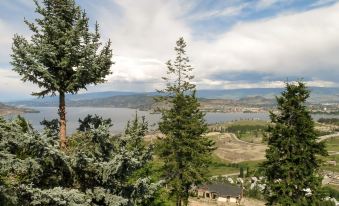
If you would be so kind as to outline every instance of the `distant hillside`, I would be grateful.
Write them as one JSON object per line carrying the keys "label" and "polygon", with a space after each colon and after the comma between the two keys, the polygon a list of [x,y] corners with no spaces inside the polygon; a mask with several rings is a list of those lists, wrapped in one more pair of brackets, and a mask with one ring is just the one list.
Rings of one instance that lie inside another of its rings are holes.
{"label": "distant hillside", "polygon": [[[202,98],[215,99],[235,99],[239,100],[248,97],[253,97],[260,96],[269,99],[275,99],[275,96],[279,95],[283,90],[283,88],[250,88],[246,89],[241,89],[219,90],[197,90],[197,96]],[[311,92],[311,96],[309,101],[314,103],[335,102],[339,103],[339,88],[312,87],[310,87]]]}
{"label": "distant hillside", "polygon": [[126,108],[130,108],[143,110],[147,110],[151,109],[152,105],[155,103],[152,96],[140,95],[125,95],[123,96],[115,96],[104,98],[93,99],[89,100],[70,101],[66,104],[69,106],[79,107],[83,106],[96,107],[107,107]]}
{"label": "distant hillside", "polygon": [[250,96],[261,96],[269,98],[273,98],[274,96],[279,94],[283,89],[281,88],[250,88],[248,89],[244,89],[216,90],[198,90],[197,92],[197,96],[202,98],[215,99],[238,99]]}
{"label": "distant hillside", "polygon": [[0,103],[0,116],[5,115],[14,114],[29,113],[34,112],[38,112],[32,109],[23,108],[19,108],[12,106],[7,105],[2,103]]}
{"label": "distant hillside", "polygon": [[240,98],[237,102],[241,103],[239,104],[256,105],[263,105],[261,106],[268,105],[275,105],[276,103],[275,99],[273,98],[267,98],[260,96],[248,96],[250,97],[246,97]]}
{"label": "distant hillside", "polygon": [[[79,107],[104,107],[127,108],[137,109],[144,110],[148,110],[155,109],[160,105],[156,105],[154,100],[154,96],[144,95],[139,94],[137,95],[131,95],[115,96],[103,98],[89,99],[75,101],[71,100],[66,102],[66,106]],[[261,97],[257,96],[255,97],[247,97],[239,100],[225,99],[213,99],[199,98],[199,102],[201,103],[201,107],[205,109],[219,108],[225,106],[242,106],[246,105],[251,106],[255,105],[262,106],[271,106],[275,104],[274,100]],[[58,101],[48,101],[44,102],[40,100],[38,101],[30,101],[12,103],[15,105],[28,106],[58,106]],[[167,106],[163,105],[161,106]]]}
{"label": "distant hillside", "polygon": [[[156,92],[141,93],[133,92],[128,92],[108,91],[106,92],[86,93],[66,96],[66,104],[70,106],[111,106],[116,107],[139,108],[145,109],[150,107],[152,103],[152,97],[158,95]],[[242,89],[220,90],[197,90],[197,97],[203,99],[210,99],[217,100],[215,99],[228,100],[238,100],[234,103],[243,104],[266,105],[275,104],[275,96],[280,94],[283,89],[281,88],[254,88],[250,89]],[[315,103],[339,103],[339,88],[331,88],[311,87],[311,96],[308,102]],[[26,101],[9,102],[8,105],[19,106],[26,106],[30,107],[39,106],[58,106],[58,96],[48,97]]]}

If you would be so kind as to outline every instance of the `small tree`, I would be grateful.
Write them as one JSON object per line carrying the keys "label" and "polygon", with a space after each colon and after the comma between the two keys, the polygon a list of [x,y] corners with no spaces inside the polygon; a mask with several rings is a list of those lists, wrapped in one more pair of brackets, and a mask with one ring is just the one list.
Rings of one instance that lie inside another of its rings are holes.
{"label": "small tree", "polygon": [[111,74],[110,70],[112,54],[110,47],[110,41],[105,45],[101,47],[98,25],[96,22],[94,32],[90,32],[88,24],[89,20],[84,12],[76,5],[74,0],[44,0],[41,5],[35,0],[36,8],[36,12],[43,17],[37,18],[34,23],[24,20],[33,34],[30,41],[26,40],[23,36],[15,35],[14,38],[12,60],[13,70],[19,73],[22,77],[23,82],[30,81],[39,86],[42,90],[32,94],[39,97],[43,97],[47,95],[55,95],[59,92],[59,115],[60,133],[59,131],[60,145],[62,148],[66,147],[66,124],[65,93],[76,93],[81,89],[86,89],[86,85],[102,83],[106,75]]}
{"label": "small tree", "polygon": [[81,119],[78,120],[79,124],[80,122],[79,128],[77,128],[77,130],[82,131],[86,131],[91,129],[91,127],[95,128],[96,130],[100,125],[104,124],[109,126],[109,127],[113,126],[112,121],[110,118],[106,119],[104,119],[101,117],[95,114],[94,117],[92,115],[88,114],[83,120]]}
{"label": "small tree", "polygon": [[273,124],[269,126],[268,148],[266,151],[266,156],[267,160],[262,164],[267,183],[265,193],[268,205],[318,205],[321,200],[322,196],[320,191],[322,178],[319,173],[320,161],[318,155],[327,155],[324,144],[317,141],[317,137],[314,128],[314,123],[308,110],[305,104],[310,93],[302,82],[297,82],[297,84],[286,84],[286,89],[281,96],[276,98],[278,104],[277,108],[279,112],[275,113],[271,112],[270,117]]}
{"label": "small tree", "polygon": [[240,166],[239,171],[239,177],[242,178],[244,177],[244,167],[242,166]]}
{"label": "small tree", "polygon": [[40,122],[40,125],[44,126],[45,131],[47,131],[51,136],[56,137],[59,132],[59,126],[58,121],[59,123],[58,119],[46,120],[45,118],[44,120]]}
{"label": "small tree", "polygon": [[214,143],[203,135],[207,130],[207,126],[204,120],[204,115],[199,109],[199,104],[195,94],[196,92],[194,84],[189,82],[194,78],[189,74],[193,68],[189,65],[189,61],[185,51],[186,44],[183,38],[180,38],[176,44],[175,50],[177,55],[173,65],[171,61],[167,61],[168,75],[170,76],[164,78],[167,82],[167,88],[160,92],[166,95],[157,100],[169,102],[170,109],[161,109],[162,116],[159,125],[160,130],[166,137],[160,142],[160,157],[165,161],[164,170],[164,174],[172,194],[176,199],[176,205],[180,206],[183,202],[186,206],[188,202],[189,190],[193,184],[198,184],[205,180],[206,171]]}

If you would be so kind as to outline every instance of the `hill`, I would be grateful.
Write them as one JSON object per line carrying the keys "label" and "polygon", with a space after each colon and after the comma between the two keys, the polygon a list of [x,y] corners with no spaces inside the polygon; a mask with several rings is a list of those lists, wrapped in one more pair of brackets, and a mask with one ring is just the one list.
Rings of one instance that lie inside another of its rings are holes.
{"label": "hill", "polygon": [[12,114],[30,113],[35,112],[39,112],[37,111],[36,111],[32,109],[23,108],[19,108],[12,106],[7,105],[2,103],[0,103],[0,116]]}
{"label": "hill", "polygon": [[[283,90],[279,88],[255,88],[251,89],[243,89],[221,90],[198,90],[197,95],[203,106],[208,108],[216,105],[239,106],[245,105],[246,106],[253,106],[270,107],[275,104],[275,96],[280,94],[279,93]],[[69,106],[81,107],[79,106],[104,107],[113,107],[136,108],[144,110],[150,109],[154,103],[153,97],[159,94],[154,92],[143,93],[130,92],[107,91],[107,92],[86,93],[66,96],[66,104]],[[339,88],[329,88],[311,87],[311,94],[310,103],[320,104],[321,103],[339,103]],[[9,105],[22,107],[23,106],[30,107],[53,106],[58,106],[59,103],[57,95],[53,97],[48,97],[23,101],[8,102]]]}

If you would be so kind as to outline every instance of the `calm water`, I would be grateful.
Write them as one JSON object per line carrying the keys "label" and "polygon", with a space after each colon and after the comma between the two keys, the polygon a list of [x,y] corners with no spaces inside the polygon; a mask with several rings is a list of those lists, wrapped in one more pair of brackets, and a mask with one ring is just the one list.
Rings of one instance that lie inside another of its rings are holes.
{"label": "calm water", "polygon": [[[158,122],[160,118],[160,114],[152,114],[146,111],[138,111],[134,109],[122,108],[114,108],[72,107],[67,107],[67,123],[68,129],[67,133],[73,133],[78,126],[78,120],[79,118],[83,119],[88,114],[96,114],[105,118],[111,118],[114,125],[110,130],[114,133],[118,133],[123,131],[126,125],[127,121],[133,119],[137,111],[139,116],[144,116],[149,123],[149,125],[154,125]],[[207,123],[214,123],[237,120],[246,119],[252,119],[269,120],[268,113],[207,113],[205,117]],[[57,111],[57,107],[33,107],[31,108],[40,111],[40,113],[26,113],[22,115],[24,117],[29,120],[36,129],[41,130],[42,126],[39,124],[44,118],[48,120],[58,118]],[[318,119],[322,117],[328,117],[328,115],[313,115],[314,119]],[[331,115],[331,117],[339,117],[339,115]],[[14,118],[10,115],[5,118]],[[152,127],[154,130],[155,126]]]}

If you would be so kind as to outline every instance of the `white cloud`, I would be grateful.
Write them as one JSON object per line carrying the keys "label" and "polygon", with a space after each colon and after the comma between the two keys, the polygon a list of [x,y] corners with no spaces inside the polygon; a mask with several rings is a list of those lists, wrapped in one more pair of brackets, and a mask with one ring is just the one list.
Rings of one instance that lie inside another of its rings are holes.
{"label": "white cloud", "polygon": [[[204,79],[196,83],[199,85],[198,89],[229,89],[250,88],[281,88],[285,87],[285,82],[283,81],[260,81],[256,82],[236,81],[224,81],[218,80]],[[305,84],[310,87],[339,87],[339,84],[335,82],[318,80],[313,80],[315,81],[305,81]],[[294,82],[289,82],[292,83]]]}
{"label": "white cloud", "polygon": [[6,22],[1,19],[0,20],[0,49],[0,62],[2,62],[9,59],[9,53],[11,45],[11,41],[14,33],[13,33],[11,28],[10,27]]}
{"label": "white cloud", "polygon": [[307,75],[319,73],[319,69],[328,69],[339,68],[339,40],[338,36],[339,30],[339,12],[339,4],[330,7],[314,10],[302,13],[291,14],[284,16],[280,16],[272,19],[247,23],[241,23],[235,26],[229,31],[220,36],[218,39],[212,42],[195,42],[192,46],[194,61],[198,66],[199,74],[216,74],[224,72],[237,71],[248,71],[272,73],[283,78],[290,76],[310,77]]}
{"label": "white cloud", "polygon": [[[174,51],[175,41],[183,35],[188,45],[188,53],[195,68],[196,81],[203,88],[263,87],[280,85],[279,79],[284,80],[288,77],[304,77],[314,85],[323,86],[334,86],[339,83],[333,82],[334,74],[339,75],[339,4],[298,13],[285,13],[269,19],[247,22],[240,22],[212,40],[205,40],[193,38],[193,33],[203,36],[205,31],[194,31],[190,24],[191,20],[186,14],[195,1],[190,1],[188,5],[176,0],[169,1],[163,0],[107,0],[105,4],[86,2],[90,5],[87,13],[91,13],[91,20],[98,20],[104,39],[111,38],[115,63],[112,67],[113,74],[107,77],[108,82],[102,85],[94,87],[89,87],[89,91],[104,90],[138,90],[149,91],[160,87],[161,77],[165,74],[166,70],[164,63],[174,57]],[[215,75],[226,74],[232,72],[256,72],[268,74],[267,81],[259,79],[254,83],[228,79],[229,81],[215,79]],[[18,30],[10,27],[6,21],[0,19],[0,31],[10,31],[9,33],[0,32],[0,44],[2,53],[1,58],[8,58],[13,32]],[[229,15],[234,15],[242,9],[238,6],[208,14],[201,13],[196,16],[222,15],[225,19]],[[11,88],[15,89],[25,85],[18,80],[10,80],[1,73],[0,81],[6,80]],[[256,4],[258,8],[267,8],[277,4],[278,0],[261,0]],[[29,93],[28,89],[24,86],[22,93]],[[109,8],[107,1],[112,3]],[[27,27],[21,29],[27,32]],[[117,8],[111,8],[112,4]]]}
{"label": "white cloud", "polygon": [[1,99],[3,101],[8,101],[19,98],[20,97],[21,99],[30,98],[30,93],[38,91],[38,87],[29,82],[24,83],[20,80],[20,76],[15,72],[9,69],[5,68],[0,68],[0,73],[1,85],[0,89]]}
{"label": "white cloud", "polygon": [[316,0],[312,5],[311,3],[310,7],[318,7],[326,5],[333,3],[338,2],[338,0]]}
{"label": "white cloud", "polygon": [[[147,0],[129,1],[117,1],[123,14],[116,20],[116,15],[102,9],[98,17],[99,22],[106,28],[104,33],[108,34],[112,38],[115,55],[114,60],[117,64],[112,67],[113,75],[108,78],[112,89],[121,88],[128,85],[145,84],[142,88],[150,88],[158,83],[166,70],[163,63],[174,55],[173,48],[178,37],[184,36],[188,43],[188,53],[195,68],[196,82],[205,88],[213,88],[216,82],[211,76],[231,72],[260,72],[272,75],[272,81],[279,77],[283,80],[290,76],[310,79],[313,86],[332,86],[337,85],[330,80],[322,81],[322,77],[312,76],[318,74],[327,75],[319,72],[319,68],[331,70],[335,67],[339,68],[339,21],[338,4],[333,6],[300,13],[291,13],[259,21],[239,23],[223,34],[216,37],[214,41],[195,40],[192,36],[193,32],[182,17],[186,10],[180,8],[176,1],[155,1]],[[252,87],[270,85],[276,81],[255,83],[241,82],[221,82],[227,87]],[[277,2],[271,1],[260,1],[266,8]],[[110,20],[115,18],[114,23]]]}
{"label": "white cloud", "polygon": [[188,17],[190,21],[191,20],[196,21],[209,19],[210,18],[222,17],[227,18],[227,17],[236,16],[240,14],[241,14],[242,10],[251,4],[247,3],[243,3],[237,6],[232,6],[217,10],[213,10],[194,14]]}
{"label": "white cloud", "polygon": [[283,2],[285,3],[289,1],[287,0],[259,0],[256,5],[256,8],[262,10],[262,9],[266,9],[280,2],[282,3]]}

